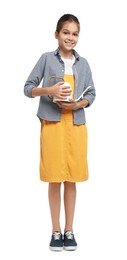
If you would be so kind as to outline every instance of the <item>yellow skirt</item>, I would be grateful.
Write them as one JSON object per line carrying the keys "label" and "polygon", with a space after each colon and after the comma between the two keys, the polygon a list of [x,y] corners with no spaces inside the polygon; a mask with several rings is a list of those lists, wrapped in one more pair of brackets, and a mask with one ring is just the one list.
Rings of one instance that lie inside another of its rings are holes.
{"label": "yellow skirt", "polygon": [[61,122],[53,122],[42,120],[41,124],[40,145],[40,177],[41,181],[50,182],[66,182],[64,181],[73,182],[79,182],[84,181],[88,179],[88,174],[87,151],[87,128],[85,124],[81,125],[73,125],[73,115],[71,111],[62,111]]}

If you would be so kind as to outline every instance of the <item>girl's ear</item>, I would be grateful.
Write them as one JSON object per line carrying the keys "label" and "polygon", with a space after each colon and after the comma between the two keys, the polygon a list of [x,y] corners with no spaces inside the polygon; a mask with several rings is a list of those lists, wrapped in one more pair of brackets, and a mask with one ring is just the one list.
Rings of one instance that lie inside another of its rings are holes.
{"label": "girl's ear", "polygon": [[58,33],[59,32],[55,31],[55,38],[58,39]]}

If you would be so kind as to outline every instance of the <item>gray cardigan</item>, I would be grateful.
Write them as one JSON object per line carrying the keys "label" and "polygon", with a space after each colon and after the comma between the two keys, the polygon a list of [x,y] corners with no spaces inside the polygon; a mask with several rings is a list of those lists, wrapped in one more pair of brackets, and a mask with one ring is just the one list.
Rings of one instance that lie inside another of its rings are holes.
{"label": "gray cardigan", "polygon": [[[27,80],[24,86],[24,94],[28,97],[32,97],[31,95],[31,91],[33,87],[38,87],[42,80],[42,87],[48,87],[49,78],[52,76],[58,76],[62,78],[64,77],[64,63],[61,58],[59,54],[59,49],[57,49],[56,51],[43,53],[42,55],[34,67]],[[74,99],[77,99],[88,86],[91,86],[87,92],[82,97],[82,99],[87,99],[89,102],[89,107],[93,102],[95,98],[96,94],[94,84],[92,79],[92,75],[90,67],[86,59],[78,55],[78,53],[74,50],[73,49],[73,53],[75,57],[75,62],[73,65],[73,73],[75,78]],[[39,102],[38,110],[37,112],[37,116],[41,119],[42,119],[50,121],[60,121],[61,119],[61,108],[57,107],[59,106],[51,101],[53,100],[47,96],[41,96]],[[73,111],[74,124],[78,125],[86,123],[85,112],[84,108],[80,108],[80,109]],[[58,83],[58,79],[53,78],[50,84],[51,85]]]}

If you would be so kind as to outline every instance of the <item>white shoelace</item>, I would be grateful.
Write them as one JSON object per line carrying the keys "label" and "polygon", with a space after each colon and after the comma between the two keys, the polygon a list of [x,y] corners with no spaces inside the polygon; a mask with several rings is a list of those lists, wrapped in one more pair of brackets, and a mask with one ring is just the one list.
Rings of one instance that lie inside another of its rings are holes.
{"label": "white shoelace", "polygon": [[53,234],[54,240],[60,240],[61,234],[60,232],[54,232]]}
{"label": "white shoelace", "polygon": [[67,231],[66,234],[67,239],[73,239],[73,233],[71,231]]}

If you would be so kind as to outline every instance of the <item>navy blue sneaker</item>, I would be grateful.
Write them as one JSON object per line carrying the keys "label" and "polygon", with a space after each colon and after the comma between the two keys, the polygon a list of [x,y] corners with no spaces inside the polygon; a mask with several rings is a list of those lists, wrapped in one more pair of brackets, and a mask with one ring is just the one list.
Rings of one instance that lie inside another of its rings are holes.
{"label": "navy blue sneaker", "polygon": [[63,248],[63,241],[61,232],[56,231],[54,232],[53,232],[49,246],[50,249],[54,251],[61,251]]}
{"label": "navy blue sneaker", "polygon": [[63,247],[64,249],[69,251],[74,250],[78,249],[77,248],[77,243],[74,236],[73,232],[69,231],[66,231],[64,234],[64,243]]}

